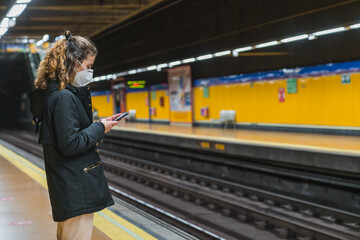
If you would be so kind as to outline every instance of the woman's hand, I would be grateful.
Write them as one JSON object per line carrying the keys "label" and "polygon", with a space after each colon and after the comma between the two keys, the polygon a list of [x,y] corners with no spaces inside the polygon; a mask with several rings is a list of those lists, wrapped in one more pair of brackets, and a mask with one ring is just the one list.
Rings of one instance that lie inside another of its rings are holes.
{"label": "woman's hand", "polygon": [[106,121],[113,121],[123,113],[119,113],[117,114],[116,114],[110,117],[105,118]]}
{"label": "woman's hand", "polygon": [[[118,124],[118,121],[114,121],[111,119],[113,116],[105,119],[101,119],[100,122],[104,125],[105,129],[105,133],[109,132],[114,126]],[[111,120],[106,120],[109,119]],[[114,116],[116,116],[115,114]]]}

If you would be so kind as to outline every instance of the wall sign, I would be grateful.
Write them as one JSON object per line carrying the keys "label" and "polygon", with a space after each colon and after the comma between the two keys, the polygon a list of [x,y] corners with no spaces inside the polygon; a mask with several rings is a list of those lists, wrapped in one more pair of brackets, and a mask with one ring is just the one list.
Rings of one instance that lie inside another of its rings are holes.
{"label": "wall sign", "polygon": [[127,84],[128,88],[133,89],[141,89],[145,88],[146,82],[145,80],[129,80],[131,81],[127,81]]}
{"label": "wall sign", "polygon": [[278,88],[278,96],[279,102],[285,102],[285,88]]}
{"label": "wall sign", "polygon": [[289,78],[291,79],[287,79],[287,93],[297,93],[297,79],[295,78]]}
{"label": "wall sign", "polygon": [[209,87],[205,86],[204,88],[203,86],[203,98],[209,98]]}
{"label": "wall sign", "polygon": [[351,75],[349,74],[342,74],[341,77],[341,83],[344,84],[350,84],[351,82]]}

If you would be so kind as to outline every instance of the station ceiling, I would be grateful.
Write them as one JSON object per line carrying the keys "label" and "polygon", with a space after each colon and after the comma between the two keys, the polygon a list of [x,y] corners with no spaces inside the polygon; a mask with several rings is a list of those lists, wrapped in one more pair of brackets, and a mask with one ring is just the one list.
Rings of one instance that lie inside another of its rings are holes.
{"label": "station ceiling", "polygon": [[[32,0],[22,14],[17,18],[15,26],[9,29],[7,33],[3,36],[3,39],[12,39],[17,37],[26,36],[30,38],[41,38],[44,34],[48,34],[53,37],[60,35],[67,29],[79,35],[87,36],[91,37],[102,31],[106,30],[119,23],[161,2],[163,0]],[[12,0],[0,0],[0,17],[3,18],[11,5],[16,1]]]}
{"label": "station ceiling", "polygon": [[[33,0],[18,19],[16,25],[7,32],[0,41],[17,37],[41,38],[44,34],[48,34],[53,38],[63,33],[66,28],[76,35],[88,36],[96,45],[99,51],[94,68],[96,68],[95,77],[170,62],[241,47],[313,32],[359,23],[360,0],[252,0],[107,0]],[[360,29],[355,29],[337,34],[325,35],[313,41],[306,40],[264,48],[242,53],[237,58],[230,56],[192,63],[194,78],[201,78],[284,68],[354,60],[358,60],[360,55],[358,44]],[[4,15],[15,0],[0,0],[0,14]]]}

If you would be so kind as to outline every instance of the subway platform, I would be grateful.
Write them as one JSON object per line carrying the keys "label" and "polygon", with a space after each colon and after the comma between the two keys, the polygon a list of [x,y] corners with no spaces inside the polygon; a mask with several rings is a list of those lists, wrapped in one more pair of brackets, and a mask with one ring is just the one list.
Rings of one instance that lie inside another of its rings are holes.
{"label": "subway platform", "polygon": [[[43,240],[56,239],[56,224],[52,219],[51,210],[43,165],[43,160],[20,149],[0,139],[0,239],[13,240],[21,239],[24,240],[31,239]],[[198,239],[158,219],[115,197],[115,205],[96,213],[94,217],[94,228],[92,238],[94,240],[119,239],[185,239]]]}
{"label": "subway platform", "polygon": [[159,135],[186,137],[197,139],[205,139],[228,142],[234,142],[252,145],[258,145],[299,149],[305,149],[323,152],[331,152],[360,154],[360,136],[338,135],[328,134],[310,133],[275,131],[252,130],[228,128],[193,127],[172,125],[165,124],[129,122],[122,121],[113,129],[132,132],[140,132]]}
{"label": "subway platform", "polygon": [[217,154],[223,154],[229,157],[240,157],[245,158],[260,159],[272,164],[293,165],[308,169],[323,171],[328,173],[347,174],[354,176],[360,171],[360,137],[356,136],[321,134],[292,132],[270,131],[214,128],[198,127],[176,126],[160,124],[152,124],[129,122],[120,122],[108,136],[124,137],[130,139],[141,139],[145,141],[166,145],[170,147],[180,146],[193,151],[198,151]]}

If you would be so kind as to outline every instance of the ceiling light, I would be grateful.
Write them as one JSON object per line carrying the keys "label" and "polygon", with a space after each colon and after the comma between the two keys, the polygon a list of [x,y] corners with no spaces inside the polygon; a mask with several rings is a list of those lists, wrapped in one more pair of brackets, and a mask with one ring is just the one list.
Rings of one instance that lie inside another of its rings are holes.
{"label": "ceiling light", "polygon": [[308,38],[308,40],[315,40],[317,38],[314,34],[310,34]]}
{"label": "ceiling light", "polygon": [[196,58],[196,60],[204,60],[213,58],[213,55],[211,54],[205,54],[207,55],[203,55]]}
{"label": "ceiling light", "polygon": [[161,71],[162,68],[168,67],[168,64],[164,63],[165,64],[161,64],[157,65],[157,71]]}
{"label": "ceiling light", "polygon": [[8,28],[9,24],[9,18],[3,18],[0,24],[0,28]]}
{"label": "ceiling light", "polygon": [[194,58],[187,58],[189,59],[185,59],[180,62],[184,63],[189,63],[194,62],[197,60]]}
{"label": "ceiling light", "polygon": [[235,48],[232,52],[233,56],[236,57],[239,55],[239,52],[242,52],[251,50],[253,48],[250,46],[245,46],[247,47],[243,47],[236,49]]}
{"label": "ceiling light", "polygon": [[102,76],[101,75],[100,80],[106,80],[106,76],[104,76],[106,75]]}
{"label": "ceiling light", "polygon": [[310,36],[307,34],[303,34],[301,35],[295,36],[287,38],[285,38],[279,41],[283,42],[281,43],[286,43],[295,41],[305,39],[306,39]]}
{"label": "ceiling light", "polygon": [[100,79],[100,77],[96,77],[92,80],[97,81],[101,80]]}
{"label": "ceiling light", "polygon": [[17,4],[27,4],[31,2],[31,0],[17,0],[16,3]]}
{"label": "ceiling light", "polygon": [[171,67],[176,66],[181,64],[181,61],[174,61],[169,63],[169,67]]}
{"label": "ceiling light", "polygon": [[340,27],[331,29],[320,31],[314,33],[315,36],[319,36],[329,34],[339,32],[344,31],[347,29],[344,27]]}
{"label": "ceiling light", "polygon": [[3,35],[7,32],[8,28],[0,28],[0,35],[2,36]]}
{"label": "ceiling light", "polygon": [[24,11],[27,6],[26,4],[17,4],[13,5],[6,15],[6,17],[16,17],[20,16],[23,11]]}
{"label": "ceiling light", "polygon": [[152,65],[154,66],[150,66],[146,68],[148,71],[156,70],[156,65]]}
{"label": "ceiling light", "polygon": [[223,51],[215,53],[214,56],[217,57],[228,55],[232,54],[231,53],[231,51],[229,50],[225,50],[227,51]]}
{"label": "ceiling light", "polygon": [[44,43],[42,42],[44,41],[40,40],[36,43],[36,47],[37,45],[38,47],[42,45]]}
{"label": "ceiling light", "polygon": [[137,72],[137,70],[133,69],[135,70],[132,70],[128,71],[128,74],[132,75],[130,74],[136,74]]}
{"label": "ceiling light", "polygon": [[278,41],[271,41],[269,42],[264,43],[256,45],[255,44],[255,48],[262,48],[271,46],[278,45]]}
{"label": "ceiling light", "polygon": [[352,29],[360,28],[360,23],[356,24],[355,24],[348,26]]}
{"label": "ceiling light", "polygon": [[47,42],[49,39],[49,34],[44,34],[46,35],[43,35],[42,41],[45,42]]}
{"label": "ceiling light", "polygon": [[122,72],[115,74],[118,76],[116,77],[126,76],[127,74],[127,72]]}

